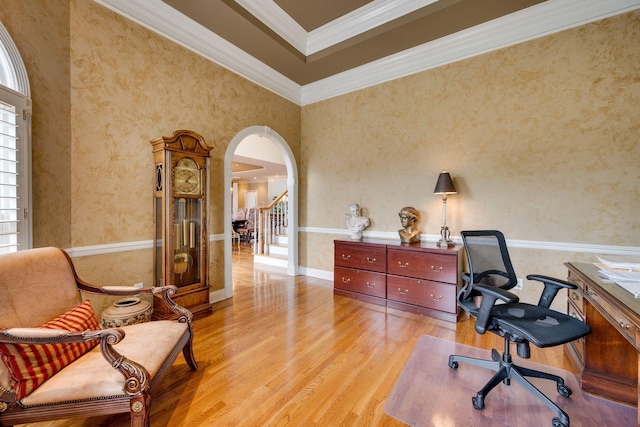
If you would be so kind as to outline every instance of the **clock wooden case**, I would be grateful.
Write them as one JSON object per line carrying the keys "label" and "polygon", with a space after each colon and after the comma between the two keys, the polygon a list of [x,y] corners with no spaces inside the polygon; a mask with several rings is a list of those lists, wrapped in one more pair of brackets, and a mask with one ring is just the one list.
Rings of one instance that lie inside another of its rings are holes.
{"label": "clock wooden case", "polygon": [[[202,137],[196,133],[188,130],[178,130],[170,137],[159,137],[150,141],[153,147],[155,170],[154,195],[155,237],[154,252],[154,286],[175,285],[179,290],[173,298],[177,303],[189,309],[197,319],[213,313],[209,300],[207,211],[208,201],[208,172],[211,147],[207,145]],[[153,319],[167,319],[175,317],[172,312],[164,309],[164,304],[154,304]]]}

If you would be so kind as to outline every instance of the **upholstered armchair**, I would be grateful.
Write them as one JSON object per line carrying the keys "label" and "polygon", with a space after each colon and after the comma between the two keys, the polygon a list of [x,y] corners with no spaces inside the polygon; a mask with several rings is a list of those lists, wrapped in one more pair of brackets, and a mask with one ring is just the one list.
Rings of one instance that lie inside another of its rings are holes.
{"label": "upholstered armchair", "polygon": [[[112,287],[96,287],[79,279],[68,255],[62,250],[54,248],[39,248],[0,256],[0,395],[0,426],[74,417],[86,417],[127,412],[131,414],[131,426],[148,426],[151,391],[167,372],[181,351],[191,371],[198,368],[193,355],[191,313],[174,302],[171,297],[177,290],[172,286],[154,288]],[[81,290],[88,293],[107,295],[161,294],[163,303],[168,305],[177,316],[177,320],[161,320],[129,325],[118,328],[101,329],[90,301],[81,299]]]}

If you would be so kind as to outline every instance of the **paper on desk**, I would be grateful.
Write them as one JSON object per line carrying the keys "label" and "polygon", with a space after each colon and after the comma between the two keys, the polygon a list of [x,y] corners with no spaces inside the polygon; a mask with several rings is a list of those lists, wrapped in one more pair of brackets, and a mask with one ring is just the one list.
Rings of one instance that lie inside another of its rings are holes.
{"label": "paper on desk", "polygon": [[617,282],[640,282],[640,271],[626,271],[620,270],[600,269],[599,274],[605,278]]}
{"label": "paper on desk", "polygon": [[598,273],[601,277],[614,283],[631,293],[636,298],[640,298],[640,271],[616,270],[605,268],[600,268]]}
{"label": "paper on desk", "polygon": [[616,284],[629,292],[634,295],[635,298],[640,298],[640,282],[619,281],[621,282],[616,282]]}
{"label": "paper on desk", "polygon": [[636,270],[640,271],[640,256],[608,255],[606,257],[602,256],[596,256],[598,259],[605,267],[613,269]]}

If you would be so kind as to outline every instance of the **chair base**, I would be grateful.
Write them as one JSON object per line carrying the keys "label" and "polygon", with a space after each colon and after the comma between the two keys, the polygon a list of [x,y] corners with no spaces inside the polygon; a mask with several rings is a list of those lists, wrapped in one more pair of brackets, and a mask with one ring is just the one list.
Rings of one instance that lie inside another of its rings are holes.
{"label": "chair base", "polygon": [[553,427],[570,427],[569,416],[529,381],[525,377],[541,378],[556,381],[558,393],[562,396],[567,397],[571,396],[571,389],[565,385],[564,379],[558,376],[543,372],[515,365],[512,361],[509,351],[509,342],[505,340],[505,351],[501,357],[497,350],[492,350],[492,360],[487,360],[455,355],[450,355],[448,364],[450,368],[457,369],[460,362],[492,370],[496,372],[489,382],[472,398],[472,403],[475,409],[481,410],[484,409],[484,400],[488,393],[501,382],[509,386],[512,379],[516,381],[553,411],[558,416],[552,420]]}

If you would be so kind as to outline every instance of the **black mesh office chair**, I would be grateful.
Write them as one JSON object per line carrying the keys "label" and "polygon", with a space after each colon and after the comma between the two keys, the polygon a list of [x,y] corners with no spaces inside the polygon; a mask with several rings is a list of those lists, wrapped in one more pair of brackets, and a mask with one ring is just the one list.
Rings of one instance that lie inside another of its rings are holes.
{"label": "black mesh office chair", "polygon": [[553,427],[569,427],[569,418],[567,414],[524,377],[534,377],[556,381],[558,393],[567,398],[572,392],[561,377],[515,365],[510,355],[510,342],[516,343],[518,357],[530,358],[529,342],[540,348],[560,345],[581,338],[589,333],[590,329],[584,322],[548,308],[561,287],[575,289],[575,285],[565,281],[541,275],[528,275],[527,279],[542,282],[544,286],[538,305],[520,303],[518,296],[507,291],[517,285],[517,277],[511,263],[503,234],[498,231],[461,231],[469,266],[469,273],[463,273],[465,285],[458,295],[458,305],[475,319],[475,330],[481,334],[490,331],[504,337],[504,351],[502,355],[492,349],[492,360],[484,360],[451,354],[448,366],[456,370],[459,362],[467,363],[496,371],[495,376],[471,399],[475,409],[484,409],[484,399],[491,390],[501,382],[510,386],[510,379],[515,380],[557,414],[552,421]]}

